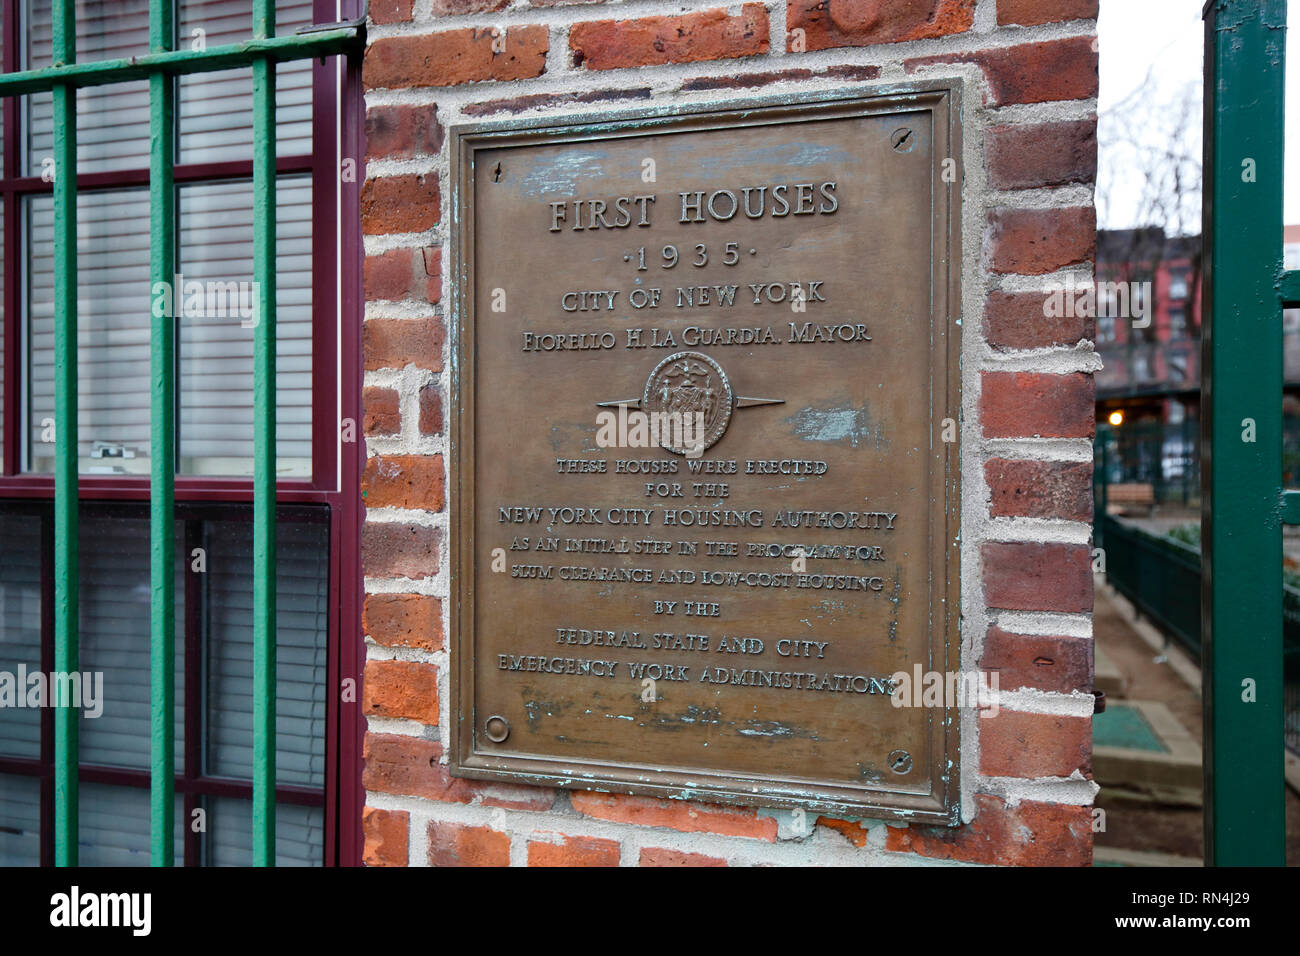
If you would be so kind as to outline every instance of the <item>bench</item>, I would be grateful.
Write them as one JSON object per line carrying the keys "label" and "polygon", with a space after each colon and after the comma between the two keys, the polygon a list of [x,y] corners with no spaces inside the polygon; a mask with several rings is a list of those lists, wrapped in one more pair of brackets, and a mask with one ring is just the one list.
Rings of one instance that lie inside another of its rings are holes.
{"label": "bench", "polygon": [[1108,485],[1106,490],[1107,502],[1107,513],[1126,515],[1141,513],[1150,515],[1155,503],[1154,489],[1151,483],[1119,483]]}

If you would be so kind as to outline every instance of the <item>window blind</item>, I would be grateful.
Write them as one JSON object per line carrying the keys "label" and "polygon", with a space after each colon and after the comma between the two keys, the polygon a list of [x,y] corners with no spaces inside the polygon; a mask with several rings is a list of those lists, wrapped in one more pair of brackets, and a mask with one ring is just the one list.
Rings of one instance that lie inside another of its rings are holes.
{"label": "window blind", "polygon": [[[84,867],[101,866],[149,866],[150,793],[148,789],[105,785],[82,782],[80,790],[81,794],[78,831],[79,865]],[[174,815],[174,866],[183,866],[184,829],[187,825],[182,796],[176,795]]]}
{"label": "window blind", "polygon": [[6,774],[0,774],[0,867],[23,866],[38,866],[40,862],[40,786],[38,778]]}
{"label": "window blind", "polygon": [[[251,158],[251,69],[194,74],[181,78],[178,99],[180,134],[179,163],[201,163]],[[149,101],[147,80],[81,89],[77,95],[79,172],[99,172],[149,167]],[[127,58],[149,52],[148,0],[84,0],[76,3],[77,55],[80,61]],[[251,0],[186,0],[178,5],[177,49],[188,49],[201,42],[209,47],[251,39]],[[278,155],[311,153],[311,61],[297,61],[276,66]],[[38,176],[53,144],[52,95],[45,93],[27,96],[27,172]],[[51,0],[27,0],[28,68],[39,68],[51,65],[52,19]],[[287,33],[312,23],[312,0],[292,0],[276,4],[277,33]]]}
{"label": "window blind", "polygon": [[[178,268],[184,280],[204,283],[203,313],[226,311],[226,315],[185,316],[184,288],[172,294],[178,317],[178,473],[224,477],[250,476],[252,448],[252,328],[231,309],[252,299],[252,181],[242,179],[180,186]],[[147,189],[83,190],[78,196],[79,310],[79,451],[82,473],[147,474],[149,469],[149,333],[151,304]],[[277,198],[277,373],[278,473],[285,478],[311,475],[311,178],[281,176]],[[49,472],[53,461],[53,348],[52,197],[40,194],[24,201],[27,245],[27,471]],[[188,75],[179,81],[179,159],[186,164],[251,159],[250,70]],[[149,113],[146,83],[87,88],[78,92],[79,168],[82,172],[148,168]],[[131,56],[147,50],[147,0],[78,3],[78,59]],[[311,60],[277,67],[277,151],[280,156],[311,153]],[[246,0],[196,0],[181,4],[178,34],[184,43],[196,43],[195,29],[210,46],[251,37],[251,3]],[[36,175],[52,149],[52,100],[48,94],[26,98],[28,171]],[[29,0],[29,63],[49,65],[50,0]],[[312,21],[310,0],[278,4],[278,29],[284,33]]]}
{"label": "window blind", "polygon": [[[328,624],[328,530],[325,524],[281,521],[277,528],[277,782],[324,787],[325,696]],[[209,564],[205,621],[207,746],[206,769],[212,775],[250,779],[252,770],[252,649],[251,524],[244,522],[213,522],[206,529]]]}
{"label": "window blind", "polygon": [[[180,412],[178,444],[182,474],[251,475],[253,420],[253,331],[239,318],[212,316],[193,318],[181,316],[178,331]],[[280,177],[277,190],[276,301],[277,468],[282,476],[310,476],[311,469],[312,381],[312,336],[311,181],[309,177]],[[243,181],[181,187],[179,205],[181,247],[178,266],[187,281],[211,282],[242,281],[251,284],[253,269],[251,242],[254,215],[251,182]]]}
{"label": "window blind", "polygon": [[[79,451],[83,473],[147,474],[149,466],[149,384],[150,294],[147,190],[133,189],[83,192],[78,196],[78,303]],[[180,414],[178,443],[181,473],[228,476],[252,474],[252,329],[239,314],[186,316],[183,302],[172,302],[178,317]],[[281,177],[277,198],[277,451],[281,476],[310,475],[312,403],[311,198],[310,177]],[[229,304],[252,295],[252,189],[247,181],[181,186],[179,207],[181,292],[191,282],[245,285],[216,299]],[[53,199],[46,194],[26,199],[29,273],[27,294],[29,471],[48,472],[53,468],[53,410]]]}
{"label": "window blind", "polygon": [[[80,670],[103,673],[102,715],[91,720],[83,714],[80,722],[81,762],[148,770],[150,751],[150,571],[148,521],[134,518],[111,518],[83,515],[81,524],[80,627]],[[184,767],[184,639],[176,640],[174,731],[176,767]],[[185,594],[181,568],[182,546],[177,547],[176,594]],[[176,635],[184,635],[184,602],[177,599]]]}
{"label": "window blind", "polygon": [[[41,583],[40,520],[39,516],[14,513],[0,513],[0,670],[17,678],[21,667],[29,674],[41,669]],[[0,707],[0,756],[38,758],[40,754],[40,710],[24,707]],[[0,815],[0,827],[4,826],[4,817]]]}
{"label": "window blind", "polygon": [[[213,798],[205,801],[209,814],[209,830],[205,843],[204,864],[214,866],[250,866],[252,858],[252,819],[251,804],[247,801],[229,798]],[[276,806],[276,866],[321,866],[323,858],[324,828],[324,813],[321,808],[281,804]]]}

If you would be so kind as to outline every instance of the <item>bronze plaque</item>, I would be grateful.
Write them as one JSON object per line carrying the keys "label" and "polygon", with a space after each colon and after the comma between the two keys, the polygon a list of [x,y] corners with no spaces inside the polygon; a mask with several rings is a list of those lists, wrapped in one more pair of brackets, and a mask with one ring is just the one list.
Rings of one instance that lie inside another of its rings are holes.
{"label": "bronze plaque", "polygon": [[453,396],[451,570],[453,772],[460,776],[953,823],[959,789],[956,711],[950,707],[895,706],[896,675],[958,670],[959,556],[959,130],[953,85],[907,84],[873,97],[834,95],[709,109],[456,127],[453,134]]}

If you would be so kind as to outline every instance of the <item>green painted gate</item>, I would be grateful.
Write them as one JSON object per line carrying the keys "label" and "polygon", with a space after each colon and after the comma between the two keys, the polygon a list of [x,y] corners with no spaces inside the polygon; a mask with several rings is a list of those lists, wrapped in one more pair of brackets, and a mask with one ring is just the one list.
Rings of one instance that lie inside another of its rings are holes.
{"label": "green painted gate", "polygon": [[[276,327],[275,220],[275,62],[359,51],[364,39],[360,24],[312,28],[294,35],[275,36],[274,0],[252,0],[251,41],[196,50],[176,50],[174,0],[150,0],[150,54],[130,59],[84,63],[76,62],[74,0],[53,0],[52,67],[0,75],[0,97],[53,90],[54,123],[55,457],[55,671],[79,671],[77,379],[76,89],[148,78],[150,82],[151,146],[150,173],[151,283],[172,283],[175,271],[174,127],[176,76],[252,66],[254,242],[253,255],[258,320],[254,332],[253,665],[253,864],[271,866],[275,855],[276,622],[275,617],[275,331]],[[173,558],[175,451],[174,325],[170,315],[153,316],[151,334],[151,766],[151,859],[155,866],[170,866],[173,859],[173,693],[175,604]],[[55,710],[55,864],[70,867],[78,863],[78,711],[68,702]]]}
{"label": "green painted gate", "polygon": [[1300,273],[1282,270],[1284,71],[1287,0],[1211,0],[1206,4],[1203,324],[1202,459],[1202,662],[1205,723],[1204,766],[1207,865],[1281,865],[1284,861],[1282,524],[1300,522],[1300,493],[1282,489],[1282,308],[1300,305]]}

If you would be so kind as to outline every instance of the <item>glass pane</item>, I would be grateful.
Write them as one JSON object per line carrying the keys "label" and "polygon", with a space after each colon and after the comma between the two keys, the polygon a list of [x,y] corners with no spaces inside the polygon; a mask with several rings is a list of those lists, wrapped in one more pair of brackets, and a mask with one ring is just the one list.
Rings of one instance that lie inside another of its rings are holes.
{"label": "glass pane", "polygon": [[[234,160],[252,160],[251,69],[181,76],[179,97],[180,163],[203,163]],[[277,155],[285,156],[311,153],[311,60],[300,60],[276,65]],[[240,42],[251,38],[251,0],[187,0],[180,5],[179,34],[181,47],[202,43],[209,47]],[[276,4],[276,32],[282,36],[312,23],[312,0],[293,0]]]}
{"label": "glass pane", "polygon": [[[80,172],[116,170],[147,167],[149,144],[149,101],[147,80],[85,88],[77,92],[78,168]],[[148,53],[148,0],[79,0],[75,5],[76,23],[76,55],[79,62],[126,58]],[[26,96],[27,174],[40,175],[47,160],[53,161],[53,118],[52,95],[47,92]],[[52,66],[52,0],[27,0],[26,18],[28,42],[27,63],[33,69]]]}
{"label": "glass pane", "polygon": [[40,700],[29,697],[28,690],[34,686],[28,679],[41,670],[41,590],[40,517],[16,513],[0,513],[0,755],[35,759],[40,757]]}
{"label": "glass pane", "polygon": [[[180,314],[180,471],[184,474],[243,476],[252,474],[253,398],[253,327],[256,318],[249,305],[254,296],[252,250],[253,211],[251,182],[238,181],[182,187],[180,194],[181,268],[186,290]],[[277,192],[277,435],[278,473],[281,477],[310,477],[311,471],[312,378],[311,183],[310,177],[281,177]],[[239,297],[240,309],[228,307],[234,295]],[[197,296],[201,282],[203,301]]]}
{"label": "glass pane", "polygon": [[40,784],[36,778],[13,775],[0,774],[0,867],[40,865]]}
{"label": "glass pane", "polygon": [[[204,801],[209,811],[209,826],[203,864],[215,866],[250,866],[252,862],[252,802],[231,798],[208,798]],[[322,808],[278,803],[276,809],[276,866],[319,866],[323,865],[324,813]]]}
{"label": "glass pane", "polygon": [[[171,290],[171,308],[178,319],[180,408],[178,446],[182,474],[235,477],[252,475],[252,364],[255,291],[252,280],[252,192],[248,180],[181,187],[179,290]],[[167,307],[167,295],[151,296],[147,190],[83,191],[78,197],[78,386],[80,471],[87,474],[148,474],[150,465],[150,309]],[[311,203],[310,177],[282,177],[278,191],[277,296],[277,426],[278,474],[283,477],[311,477],[312,408]],[[53,363],[53,200],[48,194],[25,199],[28,244],[27,349],[29,367],[26,423],[29,472],[52,472],[55,442]]]}
{"label": "glass pane", "polygon": [[[79,831],[79,864],[84,867],[97,866],[150,866],[150,792],[147,787],[135,788],[83,783],[80,788]],[[177,794],[174,807],[174,865],[183,866],[185,816],[182,796]]]}
{"label": "glass pane", "polygon": [[[78,195],[78,327],[79,451],[82,472],[98,474],[149,473],[149,378],[150,312],[148,196],[144,189],[83,192]],[[28,470],[39,472],[52,471],[55,445],[53,362],[54,337],[53,198],[43,194],[26,199],[26,228],[28,240],[27,351],[29,365]]]}
{"label": "glass pane", "polygon": [[[150,582],[149,529],[148,519],[95,517],[83,514],[81,522],[80,583],[80,661],[84,684],[86,674],[96,683],[99,715],[83,706],[81,725],[81,762],[147,770],[150,759]],[[176,551],[176,632],[174,756],[178,770],[184,766],[184,552],[179,523]]]}
{"label": "glass pane", "polygon": [[[329,563],[328,528],[324,523],[280,522],[277,527],[277,782],[324,787],[325,691],[327,660]],[[247,522],[213,522],[207,526],[206,689],[206,772],[213,775],[250,779],[252,770],[252,525]]]}

